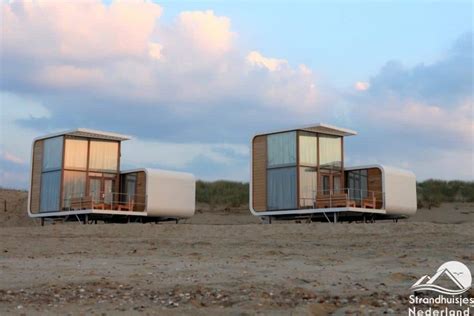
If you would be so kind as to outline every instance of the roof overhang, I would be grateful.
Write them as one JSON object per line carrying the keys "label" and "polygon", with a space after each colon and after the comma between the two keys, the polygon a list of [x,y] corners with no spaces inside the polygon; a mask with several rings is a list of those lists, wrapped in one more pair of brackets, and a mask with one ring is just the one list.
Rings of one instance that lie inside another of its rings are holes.
{"label": "roof overhang", "polygon": [[278,133],[292,131],[296,130],[300,130],[319,133],[332,135],[339,136],[350,136],[357,135],[357,132],[349,129],[337,127],[329,124],[317,123],[319,124],[314,124],[307,126],[286,129],[267,132],[263,133],[259,133],[258,135],[262,135]]}
{"label": "roof overhang", "polygon": [[89,138],[108,140],[119,141],[124,141],[132,138],[129,136],[116,133],[95,130],[89,129],[79,128],[62,132],[54,133],[39,137],[34,140],[38,140],[60,136],[66,136],[64,135],[71,136]]}

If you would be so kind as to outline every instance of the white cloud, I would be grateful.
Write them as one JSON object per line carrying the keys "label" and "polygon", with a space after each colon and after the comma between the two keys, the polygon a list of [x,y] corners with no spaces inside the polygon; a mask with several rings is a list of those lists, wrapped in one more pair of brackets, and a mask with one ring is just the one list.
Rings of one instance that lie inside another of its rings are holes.
{"label": "white cloud", "polygon": [[268,69],[270,71],[276,71],[282,69],[283,67],[288,65],[288,63],[285,59],[269,58],[265,57],[258,52],[256,51],[251,51],[247,56],[247,61],[253,66],[255,66]]}
{"label": "white cloud", "polygon": [[368,82],[359,81],[354,84],[354,88],[358,91],[364,91],[368,89],[369,89],[370,85]]}
{"label": "white cloud", "polygon": [[185,168],[194,162],[199,159],[215,164],[231,166],[239,161],[242,157],[248,160],[249,151],[247,146],[238,144],[204,143],[175,143],[156,141],[150,141],[137,139],[124,143],[122,148],[123,154],[123,161],[128,164],[137,166],[150,165],[158,165],[171,168]]}
{"label": "white cloud", "polygon": [[162,52],[163,46],[157,43],[154,43],[150,42],[149,45],[149,52],[148,52],[150,57],[158,60],[162,58]]}
{"label": "white cloud", "polygon": [[[293,70],[284,59],[265,57],[257,51],[247,52],[237,46],[236,33],[232,31],[230,18],[216,15],[212,10],[181,12],[172,22],[164,23],[160,19],[163,10],[160,6],[151,2],[113,2],[109,6],[98,0],[72,2],[66,5],[60,2],[15,2],[1,4],[4,18],[2,32],[3,59],[6,66],[3,75],[12,79],[8,90],[36,91],[46,88],[49,94],[59,94],[72,88],[86,95],[90,94],[107,99],[127,100],[137,106],[145,103],[173,108],[177,112],[188,111],[193,107],[227,106],[229,100],[244,97],[258,107],[282,107],[299,113],[302,109],[314,111],[318,109],[315,81],[311,70],[304,64]],[[270,70],[267,75],[254,70],[260,68]],[[31,62],[24,63],[25,58]]]}

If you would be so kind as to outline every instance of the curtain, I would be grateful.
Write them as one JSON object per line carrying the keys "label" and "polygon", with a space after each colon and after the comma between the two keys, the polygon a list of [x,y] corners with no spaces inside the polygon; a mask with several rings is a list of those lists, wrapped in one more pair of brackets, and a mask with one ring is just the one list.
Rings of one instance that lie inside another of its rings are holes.
{"label": "curtain", "polygon": [[42,171],[45,171],[61,169],[62,163],[63,137],[62,136],[58,137],[50,138],[44,140],[43,150],[43,154]]}
{"label": "curtain", "polygon": [[118,167],[118,142],[90,141],[90,169],[99,170],[113,171],[117,171]]}
{"label": "curtain", "polygon": [[60,191],[61,171],[42,173],[41,180],[40,206],[40,212],[59,211],[59,200]]}
{"label": "curtain", "polygon": [[277,166],[286,165],[296,164],[296,131],[291,132],[267,135],[267,153],[268,167],[273,167]]}
{"label": "curtain", "polygon": [[300,132],[299,139],[299,155],[300,163],[306,165],[317,165],[317,138],[315,134],[306,132]]}
{"label": "curtain", "polygon": [[65,139],[65,168],[80,169],[87,169],[88,140],[70,139]]}
{"label": "curtain", "polygon": [[288,209],[292,209],[296,208],[296,167],[287,168],[267,169],[267,202],[269,210]]}
{"label": "curtain", "polygon": [[300,184],[300,204],[302,207],[313,206],[313,203],[316,196],[317,190],[317,173],[316,168],[306,167],[300,167],[300,174],[299,178]]}
{"label": "curtain", "polygon": [[342,166],[342,154],[341,141],[341,137],[336,136],[332,136],[320,135],[319,138],[320,167],[339,168]]}
{"label": "curtain", "polygon": [[86,183],[86,172],[74,171],[64,171],[63,188],[63,207],[69,207],[71,198],[85,197]]}

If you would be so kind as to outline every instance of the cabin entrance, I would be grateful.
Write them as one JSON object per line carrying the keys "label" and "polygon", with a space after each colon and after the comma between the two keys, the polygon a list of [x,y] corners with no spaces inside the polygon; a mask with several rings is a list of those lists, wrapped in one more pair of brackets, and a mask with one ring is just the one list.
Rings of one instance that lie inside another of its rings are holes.
{"label": "cabin entrance", "polygon": [[113,189],[115,186],[115,175],[97,174],[93,174],[95,175],[89,176],[89,189],[90,195],[95,202],[102,202],[108,204],[112,204],[113,200]]}
{"label": "cabin entrance", "polygon": [[341,172],[337,171],[325,170],[320,170],[320,177],[319,181],[320,185],[319,192],[322,195],[330,195],[334,194],[343,193],[342,176]]}

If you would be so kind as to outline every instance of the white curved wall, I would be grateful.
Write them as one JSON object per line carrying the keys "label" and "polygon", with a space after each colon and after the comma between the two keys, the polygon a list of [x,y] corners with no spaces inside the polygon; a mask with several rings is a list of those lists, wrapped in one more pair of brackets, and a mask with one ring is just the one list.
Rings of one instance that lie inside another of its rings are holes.
{"label": "white curved wall", "polygon": [[151,169],[144,169],[146,176],[146,183],[147,205],[146,209],[147,215],[152,216],[176,217],[185,218],[193,216],[195,211],[195,179],[193,175],[188,173]]}
{"label": "white curved wall", "polygon": [[383,189],[385,193],[385,209],[388,215],[389,214],[412,215],[416,213],[417,207],[416,184],[416,178],[414,173],[409,171],[386,166],[382,166],[382,173]]}

